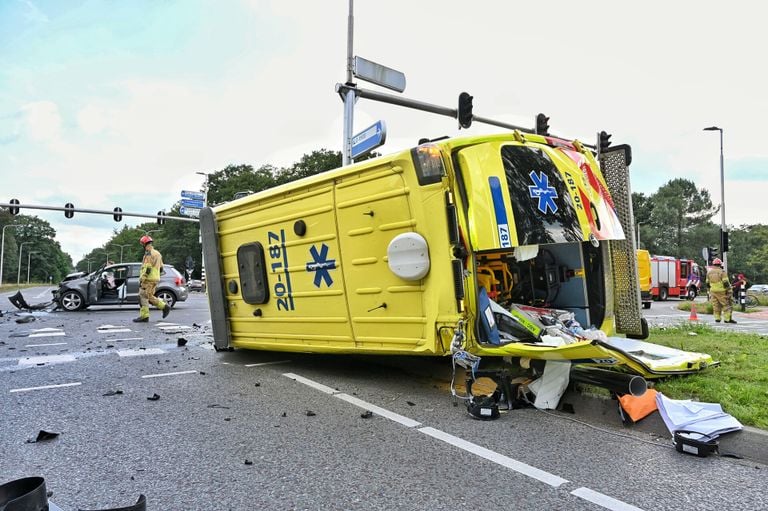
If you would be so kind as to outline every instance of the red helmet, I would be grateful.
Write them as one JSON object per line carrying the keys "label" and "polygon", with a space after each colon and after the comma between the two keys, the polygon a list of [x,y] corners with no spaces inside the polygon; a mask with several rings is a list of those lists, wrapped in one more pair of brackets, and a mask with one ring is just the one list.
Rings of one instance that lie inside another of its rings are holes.
{"label": "red helmet", "polygon": [[713,259],[712,264],[716,266],[721,266],[722,264],[722,260],[718,258],[714,258],[716,259]]}
{"label": "red helmet", "polygon": [[140,243],[143,245],[145,245],[153,242],[153,240],[149,235],[145,235],[140,238]]}

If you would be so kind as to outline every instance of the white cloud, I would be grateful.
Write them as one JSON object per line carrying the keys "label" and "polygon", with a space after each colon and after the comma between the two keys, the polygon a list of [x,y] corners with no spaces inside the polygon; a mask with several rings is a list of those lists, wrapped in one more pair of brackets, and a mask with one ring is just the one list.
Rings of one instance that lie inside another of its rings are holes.
{"label": "white cloud", "polygon": [[58,142],[61,136],[62,120],[58,107],[53,101],[37,101],[23,105],[21,109],[25,134],[33,140],[39,142]]}

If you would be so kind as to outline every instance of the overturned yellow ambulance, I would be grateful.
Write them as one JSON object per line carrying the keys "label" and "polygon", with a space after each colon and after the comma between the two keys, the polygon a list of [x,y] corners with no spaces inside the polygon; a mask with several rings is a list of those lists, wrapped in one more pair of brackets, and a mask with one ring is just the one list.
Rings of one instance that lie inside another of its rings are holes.
{"label": "overturned yellow ambulance", "polygon": [[412,149],[354,164],[270,189],[201,212],[200,220],[215,347],[344,354],[448,355],[458,347],[475,355],[560,360],[599,366],[621,366],[645,376],[697,371],[713,363],[708,355],[678,352],[616,335],[625,334],[636,339],[647,336],[647,327],[642,319],[633,238],[631,205],[628,167],[631,160],[629,146],[616,146],[596,159],[592,151],[580,142],[518,132],[447,139],[422,144]]}

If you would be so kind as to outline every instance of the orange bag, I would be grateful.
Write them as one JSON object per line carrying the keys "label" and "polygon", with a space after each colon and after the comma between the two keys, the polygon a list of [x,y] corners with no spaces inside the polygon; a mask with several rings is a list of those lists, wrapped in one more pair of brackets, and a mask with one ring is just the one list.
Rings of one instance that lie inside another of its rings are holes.
{"label": "orange bag", "polygon": [[627,394],[618,397],[620,407],[623,412],[622,416],[624,419],[624,413],[630,417],[632,423],[637,422],[650,414],[654,411],[658,409],[656,399],[657,391],[653,389],[647,389],[643,395],[638,397]]}

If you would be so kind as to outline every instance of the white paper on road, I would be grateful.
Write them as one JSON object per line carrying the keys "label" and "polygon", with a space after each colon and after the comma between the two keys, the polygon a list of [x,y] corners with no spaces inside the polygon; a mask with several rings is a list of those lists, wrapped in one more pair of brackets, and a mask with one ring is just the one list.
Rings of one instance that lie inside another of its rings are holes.
{"label": "white paper on road", "polygon": [[706,403],[687,400],[671,400],[659,392],[656,397],[659,412],[671,434],[679,430],[686,430],[691,431],[714,438],[722,434],[743,429],[741,423],[732,416],[724,412],[720,404],[716,403]]}

